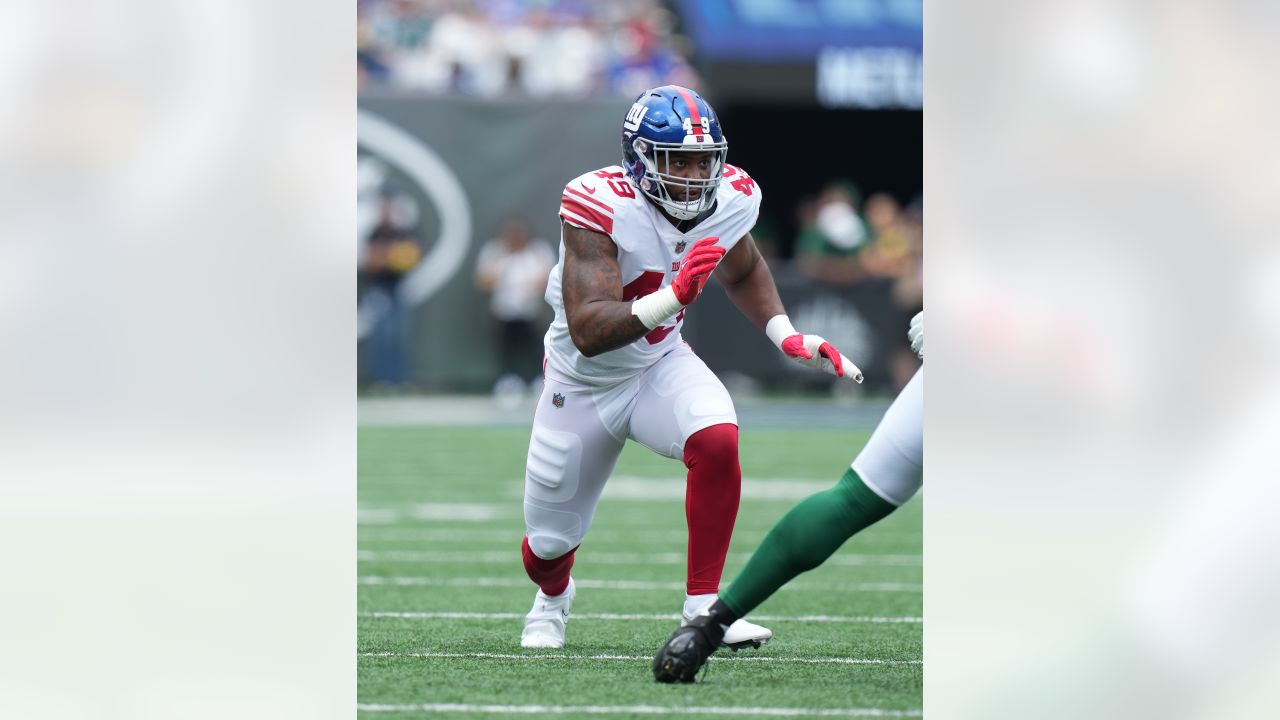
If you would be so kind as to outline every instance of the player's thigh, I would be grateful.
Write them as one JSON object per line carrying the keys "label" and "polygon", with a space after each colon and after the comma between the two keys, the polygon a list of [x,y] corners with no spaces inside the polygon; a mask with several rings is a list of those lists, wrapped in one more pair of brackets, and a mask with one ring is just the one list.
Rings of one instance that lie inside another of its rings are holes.
{"label": "player's thigh", "polygon": [[851,464],[853,468],[868,486],[887,501],[900,505],[912,497],[921,485],[923,458],[923,366],[916,373],[888,409],[867,444]]}
{"label": "player's thigh", "polygon": [[643,376],[630,422],[630,437],[660,454],[677,459],[683,459],[684,444],[691,435],[704,428],[719,424],[737,424],[737,417],[730,395],[721,382],[685,344],[664,357]]}
{"label": "player's thigh", "polygon": [[531,547],[540,557],[557,557],[578,544],[587,531],[604,486],[615,465],[623,444],[606,426],[590,388],[565,383],[547,378],[535,413],[526,462],[524,512]]}

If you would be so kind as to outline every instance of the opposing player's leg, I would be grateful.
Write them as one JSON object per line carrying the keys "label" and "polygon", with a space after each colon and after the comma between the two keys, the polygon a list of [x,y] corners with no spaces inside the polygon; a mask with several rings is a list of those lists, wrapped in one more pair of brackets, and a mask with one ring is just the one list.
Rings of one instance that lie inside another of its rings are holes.
{"label": "opposing player's leg", "polygon": [[811,496],[792,508],[773,528],[723,596],[703,614],[675,633],[654,659],[654,677],[661,682],[691,682],[702,665],[719,644],[718,637],[798,574],[819,566],[850,537],[884,517],[913,496],[920,486],[922,477],[923,427],[922,422],[923,372],[921,368],[895,400],[861,452],[834,487]]}
{"label": "opposing player's leg", "polygon": [[566,626],[575,591],[571,575],[574,553],[590,526],[599,497],[621,451],[624,442],[606,427],[592,389],[547,378],[535,414],[526,465],[524,504],[526,535],[521,545],[525,571],[538,587],[532,610],[527,614],[521,640],[522,647],[563,648]]}
{"label": "opposing player's leg", "polygon": [[[738,458],[738,428],[732,401],[722,383],[687,346],[681,346],[652,367],[643,377],[630,424],[630,436],[658,453],[683,461],[688,469],[685,508],[689,532],[686,593],[682,616],[687,620],[715,601],[737,513],[740,496],[741,474]],[[771,630],[743,621],[733,626],[723,642],[731,647],[758,646],[773,636]]]}
{"label": "opposing player's leg", "polygon": [[922,422],[923,372],[921,368],[892,404],[864,448],[834,487],[809,497],[790,510],[773,528],[741,573],[723,595],[724,603],[739,616],[746,615],[796,575],[819,566],[853,535],[884,517],[913,496],[921,484],[923,432]]}

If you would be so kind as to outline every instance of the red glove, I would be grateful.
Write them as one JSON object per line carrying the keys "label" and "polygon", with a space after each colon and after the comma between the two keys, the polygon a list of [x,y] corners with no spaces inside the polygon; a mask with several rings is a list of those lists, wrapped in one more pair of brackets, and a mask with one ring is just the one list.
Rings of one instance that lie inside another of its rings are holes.
{"label": "red glove", "polygon": [[[830,343],[819,338],[821,342],[818,346],[817,351],[820,358],[824,358],[830,362],[830,367],[822,365],[820,360],[816,364],[811,362],[803,364],[819,367],[840,377],[844,377],[844,366],[842,354]],[[812,361],[814,356],[806,346],[806,336],[798,333],[785,338],[782,342],[780,347],[784,354],[794,359]]]}
{"label": "red glove", "polygon": [[800,364],[861,383],[864,377],[858,367],[821,336],[801,333],[794,329],[786,315],[777,315],[766,324],[766,333],[788,358]]}
{"label": "red glove", "polygon": [[725,248],[715,245],[720,238],[712,236],[698,241],[689,251],[682,262],[680,270],[672,283],[672,288],[679,303],[686,306],[694,302],[704,287],[711,273],[725,253]]}

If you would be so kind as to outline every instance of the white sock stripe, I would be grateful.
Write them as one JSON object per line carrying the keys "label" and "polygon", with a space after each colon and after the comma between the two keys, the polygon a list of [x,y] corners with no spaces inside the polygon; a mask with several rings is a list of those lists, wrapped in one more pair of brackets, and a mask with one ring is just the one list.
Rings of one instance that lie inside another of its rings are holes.
{"label": "white sock stripe", "polygon": [[[923,622],[923,618],[918,616],[849,616],[827,615],[750,615],[747,619],[751,621],[768,622],[843,623],[891,623],[918,624]],[[525,613],[497,612],[492,613],[474,612],[394,611],[370,611],[359,613],[359,617],[407,619],[476,619],[513,620],[525,618]],[[650,614],[630,613],[588,613],[571,615],[572,620],[621,621],[680,621],[680,613],[654,613]]]}
{"label": "white sock stripe", "polygon": [[579,706],[513,705],[492,705],[445,703],[397,704],[357,703],[357,710],[362,712],[421,713],[550,714],[580,714],[681,715],[781,716],[858,717],[922,717],[922,711],[917,709],[901,710],[878,708],[817,708],[771,707],[682,706],[652,706],[646,705],[624,706],[583,705]]}
{"label": "white sock stripe", "polygon": [[[360,652],[357,656],[364,657],[452,658],[532,660],[582,660],[605,661],[643,661],[650,664],[653,660],[652,656],[632,656],[603,654],[589,655],[554,654],[520,654],[476,652],[468,653],[438,652]],[[771,657],[751,655],[747,656],[731,655],[727,657],[717,655],[717,662],[743,663],[748,662],[763,662],[852,665],[922,665],[922,660],[903,660],[864,658],[847,658],[833,657],[821,658]]]}
{"label": "white sock stripe", "polygon": [[[383,576],[360,576],[357,582],[362,585],[436,586],[459,587],[516,587],[532,589],[533,585],[528,579],[521,577],[466,577],[462,578]],[[922,593],[922,585],[917,583],[874,582],[856,583],[829,583],[800,581],[786,584],[779,591],[816,590],[854,592],[897,592]],[[686,586],[684,582],[672,582],[575,579],[578,588],[607,590],[644,591],[685,590]]]}

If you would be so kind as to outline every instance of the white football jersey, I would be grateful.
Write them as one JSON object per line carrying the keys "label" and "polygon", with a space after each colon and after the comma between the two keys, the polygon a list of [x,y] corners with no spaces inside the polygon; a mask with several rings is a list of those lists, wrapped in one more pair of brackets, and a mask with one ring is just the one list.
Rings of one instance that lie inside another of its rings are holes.
{"label": "white football jersey", "polygon": [[[719,236],[718,245],[730,249],[755,226],[761,201],[761,189],[742,169],[726,164],[724,177],[717,189],[715,210],[685,234],[681,232],[645,197],[617,165],[581,175],[564,187],[559,215],[568,224],[609,235],[617,247],[617,258],[624,290],[623,300],[630,301],[668,286],[677,275],[684,255],[700,238]],[[639,374],[680,343],[684,310],[631,344],[590,358],[583,356],[570,337],[561,286],[565,250],[562,236],[557,265],[551,270],[545,297],[556,313],[544,340],[548,369],[566,379],[592,385],[612,384]]]}

